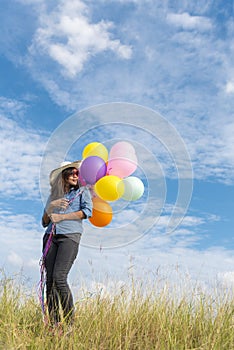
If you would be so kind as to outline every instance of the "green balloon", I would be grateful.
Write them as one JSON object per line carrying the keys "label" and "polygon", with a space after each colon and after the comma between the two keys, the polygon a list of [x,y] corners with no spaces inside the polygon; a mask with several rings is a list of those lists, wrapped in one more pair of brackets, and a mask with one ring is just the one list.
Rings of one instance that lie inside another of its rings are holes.
{"label": "green balloon", "polygon": [[124,185],[124,193],[122,197],[124,200],[131,201],[135,201],[137,200],[143,195],[144,191],[144,185],[142,181],[138,178],[134,176],[130,176],[128,177],[123,179]]}

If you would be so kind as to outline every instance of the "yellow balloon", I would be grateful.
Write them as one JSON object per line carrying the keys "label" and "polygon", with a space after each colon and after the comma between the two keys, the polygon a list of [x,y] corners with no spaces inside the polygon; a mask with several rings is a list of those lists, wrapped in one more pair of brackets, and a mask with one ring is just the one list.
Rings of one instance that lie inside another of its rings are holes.
{"label": "yellow balloon", "polygon": [[91,156],[97,156],[101,158],[106,162],[108,159],[108,151],[106,147],[101,143],[97,142],[93,142],[88,144],[87,144],[83,150],[82,156],[83,158],[84,159]]}
{"label": "yellow balloon", "polygon": [[124,183],[122,179],[116,176],[112,175],[108,175],[103,177],[98,180],[94,186],[94,190],[98,196],[102,199],[106,201],[114,201],[120,198],[124,193]]}

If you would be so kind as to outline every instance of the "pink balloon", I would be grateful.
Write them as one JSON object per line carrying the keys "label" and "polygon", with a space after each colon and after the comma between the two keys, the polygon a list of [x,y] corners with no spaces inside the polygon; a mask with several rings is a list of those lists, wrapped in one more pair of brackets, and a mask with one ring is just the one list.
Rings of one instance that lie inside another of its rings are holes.
{"label": "pink balloon", "polygon": [[121,158],[114,158],[109,160],[107,166],[107,174],[109,175],[113,175],[117,176],[121,178],[127,177],[133,173],[136,170],[137,166],[137,159],[135,155],[135,159]]}
{"label": "pink balloon", "polygon": [[79,175],[79,182],[81,186],[86,186],[87,184],[85,180],[84,180],[80,174]]}
{"label": "pink balloon", "polygon": [[113,145],[110,151],[109,159],[121,157],[132,159],[132,156],[135,156],[135,150],[133,146],[128,142],[124,141],[120,141]]}
{"label": "pink balloon", "polygon": [[111,175],[115,175],[121,178],[122,178],[126,177],[130,175],[136,170],[137,166],[137,159],[134,147],[128,142],[124,141],[120,141],[113,145],[110,151],[109,160],[107,166],[107,174]]}

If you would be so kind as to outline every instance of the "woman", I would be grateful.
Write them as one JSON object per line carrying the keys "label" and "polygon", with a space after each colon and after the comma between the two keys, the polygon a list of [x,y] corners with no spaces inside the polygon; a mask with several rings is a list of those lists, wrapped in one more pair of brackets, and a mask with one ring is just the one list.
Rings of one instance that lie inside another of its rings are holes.
{"label": "woman", "polygon": [[59,168],[52,171],[50,177],[51,192],[49,197],[43,215],[42,222],[43,227],[47,227],[43,240],[43,251],[47,247],[46,243],[50,233],[53,232],[52,240],[49,249],[44,256],[44,261],[46,272],[46,290],[48,310],[50,321],[53,325],[57,325],[60,321],[59,303],[61,304],[63,317],[70,325],[74,316],[74,307],[72,294],[67,281],[68,274],[78,253],[79,244],[83,229],[82,220],[92,216],[92,201],[90,191],[85,187],[80,187],[78,181],[79,169],[81,161],[71,163],[67,162],[61,164]]}

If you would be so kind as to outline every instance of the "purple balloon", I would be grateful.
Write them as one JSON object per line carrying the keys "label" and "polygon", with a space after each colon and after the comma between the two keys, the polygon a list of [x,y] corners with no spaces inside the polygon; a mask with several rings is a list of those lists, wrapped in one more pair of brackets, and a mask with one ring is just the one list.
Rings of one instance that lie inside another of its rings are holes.
{"label": "purple balloon", "polygon": [[85,158],[82,162],[80,169],[80,173],[81,177],[85,180],[87,184],[94,184],[101,178],[106,175],[107,166],[106,165],[105,161],[101,158],[97,156],[92,156]]}

